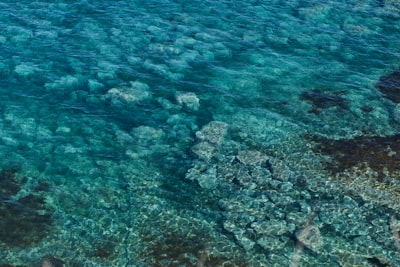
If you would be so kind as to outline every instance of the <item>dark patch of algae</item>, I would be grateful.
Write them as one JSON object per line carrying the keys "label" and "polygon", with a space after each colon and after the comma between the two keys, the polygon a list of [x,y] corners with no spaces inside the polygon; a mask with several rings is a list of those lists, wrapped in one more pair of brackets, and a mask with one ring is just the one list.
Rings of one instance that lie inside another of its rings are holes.
{"label": "dark patch of algae", "polygon": [[[352,138],[340,139],[331,139],[324,137],[313,135],[306,138],[315,142],[314,151],[323,155],[329,156],[330,160],[325,163],[326,169],[338,180],[342,182],[355,192],[370,200],[376,201],[396,209],[400,209],[400,134],[396,134],[389,136],[357,136]],[[400,69],[387,75],[381,77],[375,86],[382,94],[383,96],[396,103],[400,103]]]}
{"label": "dark patch of algae", "polygon": [[327,163],[327,166],[330,171],[335,174],[343,172],[356,166],[360,171],[368,172],[368,169],[374,170],[379,182],[383,182],[387,177],[400,179],[400,135],[386,136],[359,136],[349,139],[345,139],[333,140],[321,137],[314,137],[314,139],[318,144],[316,149],[323,154],[330,155],[334,161]]}
{"label": "dark patch of algae", "polygon": [[[47,184],[41,183],[32,192],[20,198],[18,194],[27,180],[25,177],[18,177],[16,169],[5,169],[0,171],[0,242],[7,247],[14,248],[24,248],[35,245],[42,240],[51,232],[53,224],[52,216],[53,212],[46,204],[44,198],[41,193],[49,188]],[[41,265],[44,266],[63,266],[64,262],[51,256],[45,256],[42,260],[43,264],[47,263],[51,265]],[[0,267],[23,266],[19,265],[14,265],[2,262]]]}
{"label": "dark patch of algae", "polygon": [[311,136],[311,140],[315,142],[314,151],[330,158],[325,161],[326,170],[331,174],[330,177],[344,186],[348,191],[360,196],[365,200],[375,202],[389,207],[395,210],[400,210],[400,134],[389,136],[359,136],[352,138],[335,140],[319,136]]}
{"label": "dark patch of algae", "polygon": [[400,103],[400,70],[398,70],[386,75],[381,77],[376,85],[376,87],[379,91],[383,93],[383,95],[395,103]]}
{"label": "dark patch of algae", "polygon": [[212,246],[207,241],[211,237],[201,229],[194,228],[187,232],[178,228],[176,229],[166,226],[166,230],[156,236],[152,234],[147,233],[146,237],[144,237],[144,241],[148,244],[148,248],[144,251],[142,257],[152,259],[148,264],[155,267],[178,266],[220,266],[235,267],[248,266],[245,261],[239,258],[228,258],[222,255],[214,255],[211,251]]}
{"label": "dark patch of algae", "polygon": [[46,206],[45,199],[38,194],[32,193],[18,199],[16,195],[21,189],[22,184],[26,182],[26,178],[20,178],[16,176],[17,171],[13,169],[9,169],[0,171],[0,214],[1,218],[0,223],[0,241],[9,246],[25,247],[31,245],[40,241],[47,236],[51,228],[53,222],[51,217],[52,213]]}

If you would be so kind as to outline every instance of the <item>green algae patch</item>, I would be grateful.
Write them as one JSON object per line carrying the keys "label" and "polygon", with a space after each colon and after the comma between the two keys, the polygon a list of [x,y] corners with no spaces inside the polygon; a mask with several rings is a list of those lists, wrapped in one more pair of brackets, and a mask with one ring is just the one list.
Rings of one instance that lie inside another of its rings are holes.
{"label": "green algae patch", "polygon": [[39,192],[34,192],[20,197],[18,194],[26,180],[26,178],[18,178],[16,170],[11,169],[7,170],[1,170],[0,175],[0,242],[13,247],[26,247],[39,242],[47,236],[51,229],[53,223],[52,216],[52,212],[47,206],[44,199]]}

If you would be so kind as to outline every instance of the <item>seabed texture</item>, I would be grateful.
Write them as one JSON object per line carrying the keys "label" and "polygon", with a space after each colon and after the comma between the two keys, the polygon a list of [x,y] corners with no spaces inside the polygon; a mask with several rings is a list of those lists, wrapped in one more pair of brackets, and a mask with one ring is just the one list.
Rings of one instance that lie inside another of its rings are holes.
{"label": "seabed texture", "polygon": [[7,1],[0,4],[0,267],[121,266],[263,266],[400,267],[400,2],[396,0],[273,1],[197,1],[162,0],[154,1],[90,1]]}

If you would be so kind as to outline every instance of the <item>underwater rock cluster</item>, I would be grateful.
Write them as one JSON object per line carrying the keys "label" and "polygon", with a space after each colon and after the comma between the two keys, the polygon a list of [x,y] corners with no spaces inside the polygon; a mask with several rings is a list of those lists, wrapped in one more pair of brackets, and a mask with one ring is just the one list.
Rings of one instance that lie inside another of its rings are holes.
{"label": "underwater rock cluster", "polygon": [[[285,160],[279,158],[267,150],[263,152],[255,149],[240,149],[229,138],[231,126],[227,125],[222,135],[213,135],[216,131],[205,130],[218,123],[213,122],[201,128],[200,133],[210,133],[210,138],[217,138],[221,141],[212,147],[218,151],[218,156],[205,157],[197,151],[198,158],[186,174],[186,178],[196,182],[204,189],[212,193],[217,203],[222,219],[219,227],[240,247],[249,255],[254,255],[249,261],[256,259],[267,266],[285,266],[281,263],[297,260],[297,253],[301,254],[301,263],[310,266],[317,266],[323,262],[331,266],[341,266],[351,264],[362,266],[371,266],[371,262],[390,266],[398,264],[395,258],[386,253],[388,243],[393,242],[390,246],[390,255],[398,253],[387,225],[390,220],[390,214],[396,214],[395,210],[365,201],[358,194],[353,194],[332,182],[320,180],[318,186],[312,185],[318,178],[306,178],[298,171],[285,164]],[[193,146],[196,152],[205,138],[204,134],[198,134],[197,138],[198,144]],[[381,235],[372,235],[378,231]],[[345,152],[338,149],[337,153]],[[380,211],[375,210],[379,207]]]}

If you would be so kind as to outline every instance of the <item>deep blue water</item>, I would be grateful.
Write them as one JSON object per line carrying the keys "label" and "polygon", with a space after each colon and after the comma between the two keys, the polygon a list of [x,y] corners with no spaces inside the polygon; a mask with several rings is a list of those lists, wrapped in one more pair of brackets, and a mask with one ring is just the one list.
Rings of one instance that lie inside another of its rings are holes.
{"label": "deep blue water", "polygon": [[0,266],[362,266],[400,266],[400,172],[399,139],[400,105],[395,101],[400,89],[400,5],[397,1],[384,0],[358,1],[213,1],[73,1],[1,1],[0,6],[0,200]]}

